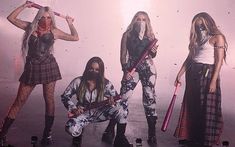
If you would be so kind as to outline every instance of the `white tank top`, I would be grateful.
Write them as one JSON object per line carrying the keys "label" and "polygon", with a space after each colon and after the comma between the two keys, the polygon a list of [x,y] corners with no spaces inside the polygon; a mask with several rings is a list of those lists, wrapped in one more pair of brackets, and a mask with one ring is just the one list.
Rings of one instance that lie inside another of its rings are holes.
{"label": "white tank top", "polygon": [[194,58],[193,59],[195,62],[199,63],[210,64],[214,64],[214,48],[209,42],[210,39],[208,39],[208,41],[204,44],[200,46],[197,48],[196,49],[196,53]]}

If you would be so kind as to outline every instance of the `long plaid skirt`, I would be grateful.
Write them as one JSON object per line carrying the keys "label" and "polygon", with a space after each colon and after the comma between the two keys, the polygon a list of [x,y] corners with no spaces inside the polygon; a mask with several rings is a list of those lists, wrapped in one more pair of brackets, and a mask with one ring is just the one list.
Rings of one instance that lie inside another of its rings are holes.
{"label": "long plaid skirt", "polygon": [[186,86],[178,124],[174,136],[175,136],[181,139],[185,139],[194,142],[203,146],[211,146],[219,143],[219,140],[222,132],[223,124],[222,114],[221,107],[221,99],[220,78],[217,79],[216,92],[214,93],[209,93],[209,86],[212,76],[214,70],[214,66],[212,65],[197,63],[193,63],[190,68],[186,72]]}
{"label": "long plaid skirt", "polygon": [[25,68],[24,66],[24,71],[19,80],[19,81],[30,85],[41,84],[45,84],[61,79],[61,75],[60,72],[59,67],[53,55],[51,53],[50,55],[44,56],[39,58],[27,56],[26,61]]}

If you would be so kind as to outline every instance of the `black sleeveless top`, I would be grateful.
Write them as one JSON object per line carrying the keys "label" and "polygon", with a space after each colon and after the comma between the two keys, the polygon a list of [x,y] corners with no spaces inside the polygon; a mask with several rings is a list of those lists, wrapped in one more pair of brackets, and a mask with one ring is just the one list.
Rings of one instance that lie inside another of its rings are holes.
{"label": "black sleeveless top", "polygon": [[128,51],[128,52],[131,57],[136,58],[140,57],[145,49],[146,49],[150,42],[148,38],[146,37],[145,37],[141,40],[140,41],[139,37],[135,36],[137,37],[131,37],[127,38],[127,45],[126,43]]}
{"label": "black sleeveless top", "polygon": [[52,33],[50,32],[45,34],[44,34],[41,36],[37,36],[39,37],[32,35],[30,36],[28,44],[29,48],[28,52],[28,56],[33,57],[40,57],[45,56],[50,54],[50,49],[54,43],[54,37]]}

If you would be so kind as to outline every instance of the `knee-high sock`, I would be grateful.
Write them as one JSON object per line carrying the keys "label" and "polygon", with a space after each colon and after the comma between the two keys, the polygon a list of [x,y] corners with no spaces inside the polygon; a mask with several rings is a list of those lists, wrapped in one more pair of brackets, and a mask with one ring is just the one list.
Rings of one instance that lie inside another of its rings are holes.
{"label": "knee-high sock", "polygon": [[10,127],[11,126],[15,119],[12,119],[8,117],[7,116],[3,122],[2,127],[0,133],[0,138],[4,138],[2,137],[6,136],[7,133]]}
{"label": "knee-high sock", "polygon": [[49,137],[50,135],[51,129],[53,125],[54,120],[54,116],[51,116],[45,115],[45,126],[43,134],[43,137]]}

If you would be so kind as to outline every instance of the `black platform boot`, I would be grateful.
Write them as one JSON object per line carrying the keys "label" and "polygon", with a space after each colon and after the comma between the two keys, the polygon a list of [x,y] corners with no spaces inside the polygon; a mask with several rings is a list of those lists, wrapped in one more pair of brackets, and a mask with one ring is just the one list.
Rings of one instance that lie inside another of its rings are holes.
{"label": "black platform boot", "polygon": [[46,114],[45,119],[45,127],[43,132],[43,136],[41,142],[42,145],[48,145],[52,144],[52,133],[51,129],[54,121],[54,116],[47,116]]}
{"label": "black platform boot", "polygon": [[111,119],[109,122],[109,123],[102,136],[102,141],[108,143],[108,144],[112,144],[113,140],[115,136],[115,130],[114,130],[116,123],[117,123],[115,119]]}
{"label": "black platform boot", "polygon": [[126,125],[127,124],[121,124],[117,123],[117,133],[115,138],[113,147],[133,147],[133,144],[130,144],[125,135]]}
{"label": "black platform boot", "polygon": [[0,147],[4,147],[8,146],[6,142],[6,135],[10,127],[14,121],[16,119],[12,119],[8,117],[7,116],[3,122],[2,127],[0,133]]}
{"label": "black platform boot", "polygon": [[81,135],[77,137],[73,137],[72,144],[74,147],[81,147],[82,141],[82,133]]}
{"label": "black platform boot", "polygon": [[147,117],[148,129],[148,141],[147,139],[148,144],[155,147],[157,146],[156,131],[156,123],[157,117],[155,116],[149,116],[151,117]]}

